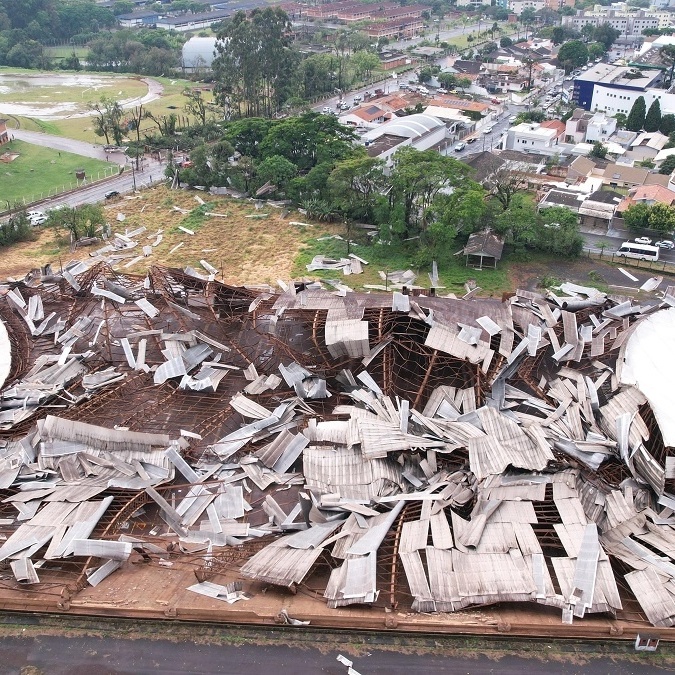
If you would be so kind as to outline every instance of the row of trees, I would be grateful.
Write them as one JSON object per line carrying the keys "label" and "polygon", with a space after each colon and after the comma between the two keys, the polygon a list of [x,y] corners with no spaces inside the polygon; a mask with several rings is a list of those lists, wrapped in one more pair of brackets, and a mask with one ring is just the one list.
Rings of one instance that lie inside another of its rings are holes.
{"label": "row of trees", "polygon": [[625,211],[623,216],[626,226],[632,229],[651,229],[663,232],[672,233],[675,229],[675,209],[663,203],[656,203],[652,206],[642,203],[637,203],[632,205]]}
{"label": "row of trees", "polygon": [[191,168],[175,170],[181,183],[204,186],[229,186],[252,195],[264,187],[264,193],[289,199],[314,219],[344,222],[360,221],[378,225],[382,240],[392,242],[414,241],[415,254],[420,265],[432,258],[441,259],[452,249],[452,242],[459,233],[465,234],[490,226],[517,246],[549,251],[562,255],[578,255],[582,245],[574,214],[556,209],[539,214],[527,194],[524,174],[512,166],[496,168],[489,181],[481,185],[472,180],[473,170],[462,162],[432,150],[421,152],[406,146],[397,151],[389,168],[381,161],[368,155],[363,147],[354,145],[355,135],[333,117],[309,113],[299,117],[277,120],[250,118],[232,121],[224,125],[218,139],[198,144],[190,153]]}
{"label": "row of trees", "polygon": [[333,36],[331,53],[303,56],[292,47],[291,24],[288,16],[281,8],[254,9],[248,16],[243,12],[236,13],[232,20],[224,24],[218,33],[217,56],[213,64],[213,77],[216,84],[216,99],[230,116],[270,116],[281,109],[284,104],[294,105],[326,94],[345,91],[355,82],[367,79],[381,64],[376,52],[377,47],[367,35],[358,31],[339,30]]}
{"label": "row of trees", "polygon": [[651,133],[659,131],[665,135],[669,135],[675,131],[675,115],[671,114],[662,115],[659,100],[655,98],[647,111],[645,99],[643,96],[639,96],[635,101],[627,117],[618,121],[627,129],[634,132],[645,131]]}

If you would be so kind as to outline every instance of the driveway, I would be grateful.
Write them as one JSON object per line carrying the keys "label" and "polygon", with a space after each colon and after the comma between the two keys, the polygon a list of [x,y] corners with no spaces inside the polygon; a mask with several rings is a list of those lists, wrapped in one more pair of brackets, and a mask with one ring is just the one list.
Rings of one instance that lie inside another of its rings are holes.
{"label": "driveway", "polygon": [[104,150],[103,145],[97,144],[92,144],[88,142],[75,140],[59,136],[51,135],[39,132],[17,129],[9,132],[15,139],[36,145],[50,148],[57,151],[69,152],[75,154],[104,161],[109,161],[121,165],[126,165],[128,158],[123,152],[114,152],[108,153]]}

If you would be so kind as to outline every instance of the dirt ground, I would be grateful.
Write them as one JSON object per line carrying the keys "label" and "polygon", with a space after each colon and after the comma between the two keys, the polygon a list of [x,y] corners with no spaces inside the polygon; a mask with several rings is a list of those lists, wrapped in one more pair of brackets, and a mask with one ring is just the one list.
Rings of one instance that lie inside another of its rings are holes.
{"label": "dirt ground", "polygon": [[[159,264],[179,267],[192,266],[206,274],[199,261],[204,260],[221,271],[224,282],[236,285],[264,283],[275,283],[277,279],[290,279],[293,264],[309,232],[314,238],[324,231],[322,226],[307,228],[289,223],[302,216],[293,213],[282,219],[283,209],[268,206],[258,211],[251,200],[232,200],[201,193],[168,190],[164,187],[145,191],[137,195],[121,199],[105,206],[106,216],[114,231],[122,233],[144,226],[147,230],[134,238],[139,243],[134,249],[119,252],[127,257],[115,263],[114,268],[121,273],[144,274],[150,266]],[[51,263],[55,272],[70,260],[86,259],[105,244],[71,250],[66,233],[47,228],[38,231],[35,241],[21,243],[0,251],[0,279],[23,277],[29,270]],[[157,242],[157,233],[162,235],[162,241],[152,248],[152,253],[132,264],[127,264],[143,254],[142,247]],[[181,225],[194,232],[193,236],[177,228]],[[206,201],[206,206],[201,206],[199,199]]]}

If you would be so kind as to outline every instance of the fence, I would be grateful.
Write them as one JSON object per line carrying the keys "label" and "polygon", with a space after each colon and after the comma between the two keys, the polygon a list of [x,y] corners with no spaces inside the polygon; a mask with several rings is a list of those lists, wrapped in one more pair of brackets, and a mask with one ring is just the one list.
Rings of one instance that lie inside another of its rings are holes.
{"label": "fence", "polygon": [[621,264],[623,266],[629,266],[670,273],[675,273],[675,262],[663,260],[651,261],[640,260],[616,255],[616,252],[604,252],[597,249],[584,249],[583,253],[587,258],[601,260],[605,262]]}
{"label": "fence", "polygon": [[123,168],[116,164],[112,164],[104,170],[97,172],[96,177],[91,177],[61,185],[47,191],[25,196],[14,201],[10,210],[0,211],[0,218],[10,214],[18,208],[25,207],[35,203],[67,193],[75,189],[87,186],[121,173]]}

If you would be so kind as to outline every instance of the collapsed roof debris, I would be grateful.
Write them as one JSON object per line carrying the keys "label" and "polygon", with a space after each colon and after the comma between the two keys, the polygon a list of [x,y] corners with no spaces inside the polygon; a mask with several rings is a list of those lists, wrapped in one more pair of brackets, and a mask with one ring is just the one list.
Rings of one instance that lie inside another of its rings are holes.
{"label": "collapsed roof debris", "polygon": [[[642,305],[568,283],[549,296],[519,290],[506,301],[425,297],[402,286],[415,280],[405,271],[385,278],[398,287],[391,295],[330,292],[309,284],[286,284],[281,294],[268,287],[236,288],[197,272],[154,267],[147,278],[120,275],[101,263],[56,274],[34,274],[2,288],[0,346],[12,354],[0,402],[1,559],[19,586],[67,583],[73,590],[99,584],[139,555],[162,570],[184,555],[195,565],[198,582],[187,590],[230,603],[250,598],[259,583],[294,589],[312,580],[331,609],[352,605],[397,606],[421,612],[450,612],[492,603],[525,602],[557,608],[565,624],[597,612],[621,617],[627,606],[658,627],[675,625],[675,562],[672,545],[675,504],[675,460],[671,406],[659,370],[662,357],[672,370],[672,351],[659,348],[675,334],[668,292],[662,305]],[[221,585],[209,580],[236,559],[242,580]]]}

